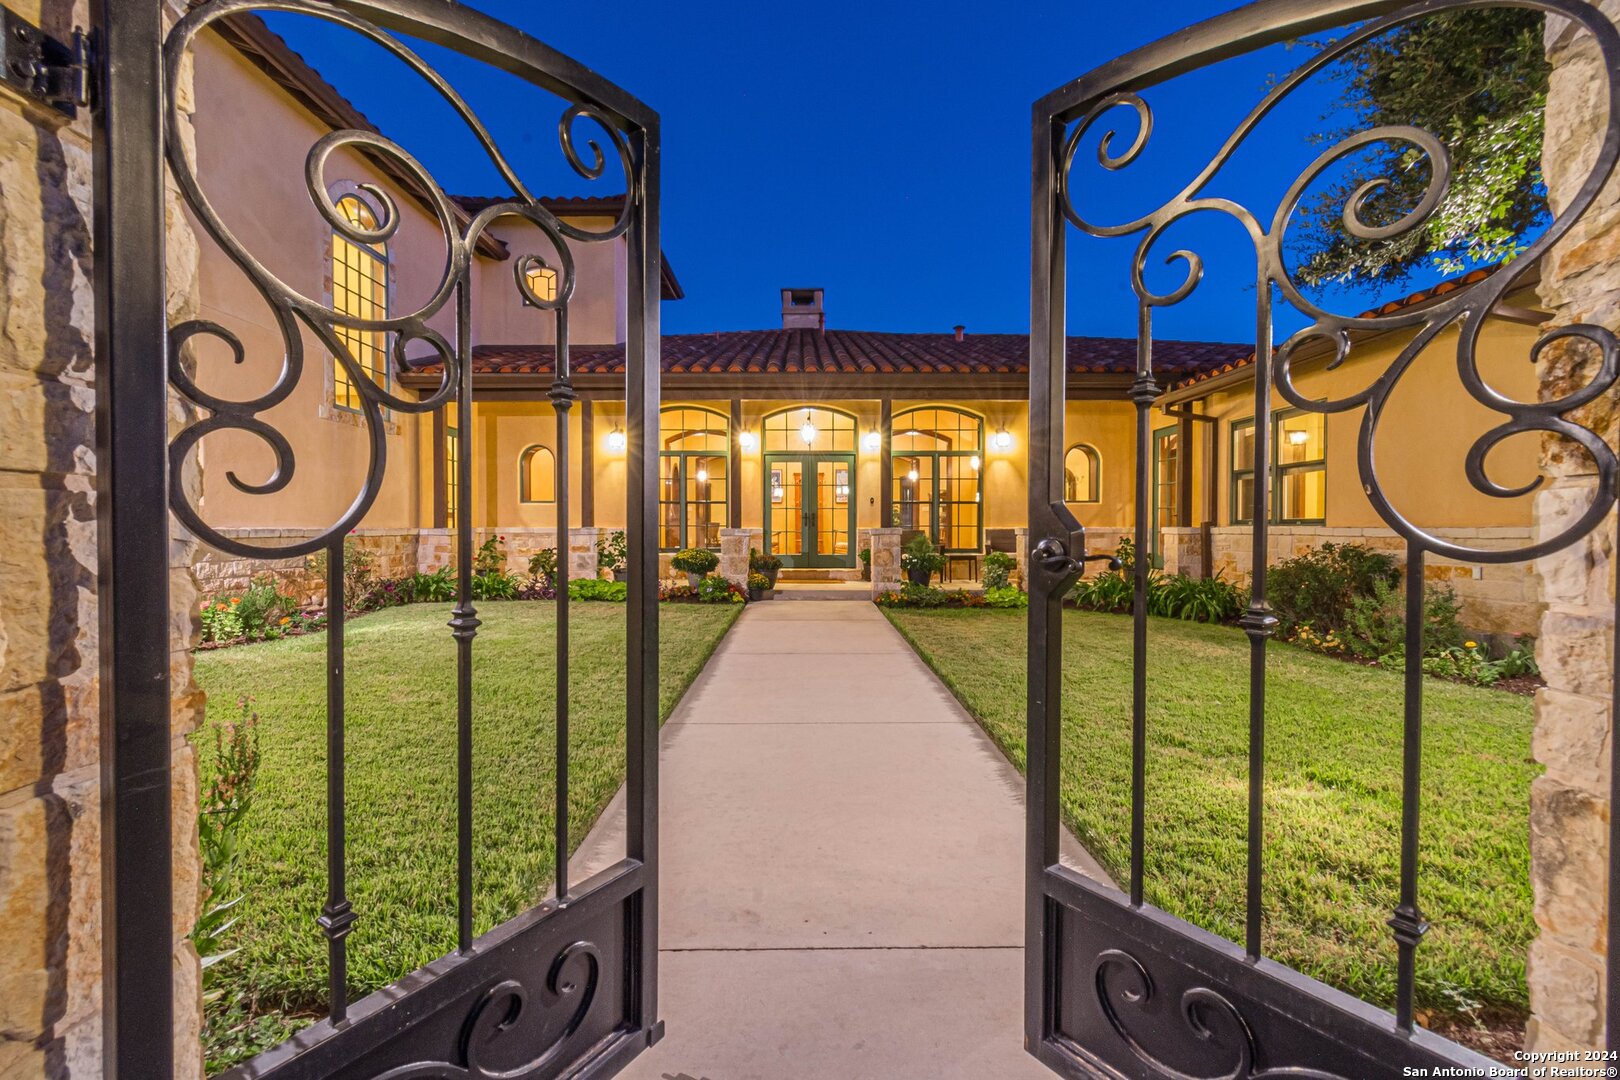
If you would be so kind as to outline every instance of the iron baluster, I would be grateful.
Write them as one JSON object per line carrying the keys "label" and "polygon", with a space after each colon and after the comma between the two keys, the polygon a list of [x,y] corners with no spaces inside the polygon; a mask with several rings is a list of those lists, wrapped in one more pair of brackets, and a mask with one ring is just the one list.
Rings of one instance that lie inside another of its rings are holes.
{"label": "iron baluster", "polygon": [[[659,858],[658,820],[659,644],[656,439],[661,388],[659,281],[662,267],[660,243],[660,144],[656,115],[632,138],[631,149],[640,194],[627,231],[627,273],[630,302],[627,309],[625,404],[628,568],[627,599],[626,761],[627,767],[627,858],[641,862],[649,881],[657,881]],[[642,976],[634,986],[634,1016],[647,1030],[650,1043],[663,1033],[657,1010],[658,889],[649,887],[639,894],[635,947]]]}
{"label": "iron baluster", "polygon": [[457,501],[455,519],[458,574],[458,598],[449,623],[457,650],[457,891],[458,949],[464,953],[471,949],[473,938],[473,742],[472,738],[473,680],[472,646],[480,625],[472,593],[474,550],[472,480],[473,443],[472,374],[470,335],[470,299],[468,282],[464,280],[456,285],[457,355],[461,358],[456,399],[458,442],[456,459],[457,479]]}
{"label": "iron baluster", "polygon": [[1149,497],[1153,480],[1151,476],[1151,438],[1149,412],[1160,391],[1152,375],[1152,307],[1146,299],[1139,303],[1136,377],[1129,392],[1136,412],[1136,465],[1132,624],[1132,729],[1130,857],[1130,903],[1139,906],[1143,903],[1145,875],[1145,784],[1147,669],[1147,596],[1151,563],[1151,546]]}
{"label": "iron baluster", "polygon": [[344,653],[346,623],[345,562],[344,540],[334,540],[326,550],[327,628],[326,632],[327,696],[327,900],[317,921],[328,939],[328,1016],[333,1025],[343,1023],[347,1015],[347,966],[346,939],[356,918],[346,892],[345,696]]}
{"label": "iron baluster", "polygon": [[1251,603],[1240,621],[1251,642],[1249,709],[1247,863],[1245,911],[1245,949],[1250,958],[1258,959],[1262,952],[1263,914],[1264,769],[1266,646],[1278,623],[1267,600],[1266,587],[1269,553],[1269,525],[1273,484],[1271,410],[1272,381],[1271,372],[1271,285],[1263,269],[1258,285],[1256,332],[1254,444],[1255,464],[1254,474],[1251,591]]}
{"label": "iron baluster", "polygon": [[1402,1031],[1412,1030],[1416,948],[1429,928],[1417,903],[1421,785],[1422,711],[1425,601],[1424,550],[1415,543],[1408,545],[1406,575],[1404,685],[1404,709],[1400,875],[1399,902],[1388,922],[1398,945],[1395,1022]]}
{"label": "iron baluster", "polygon": [[555,471],[557,536],[556,586],[555,767],[554,859],[557,902],[566,903],[568,895],[569,831],[569,591],[569,411],[578,396],[570,381],[569,342],[567,308],[564,304],[556,310],[556,371],[548,395],[555,409],[557,454],[554,460]]}
{"label": "iron baluster", "polygon": [[[1620,898],[1620,859],[1614,855],[1620,851],[1620,816],[1613,809],[1620,805],[1620,737],[1620,694],[1614,691],[1620,687],[1620,645],[1612,649],[1610,729],[1609,828],[1609,845],[1608,876],[1606,898],[1608,912],[1614,912],[1616,903]],[[1620,935],[1612,931],[1607,934],[1605,946],[1607,982],[1605,1000],[1605,1048],[1612,1053],[1620,1050],[1620,975]],[[1620,590],[1617,590],[1613,625],[1620,634]],[[1620,535],[1620,522],[1616,522],[1618,535]]]}

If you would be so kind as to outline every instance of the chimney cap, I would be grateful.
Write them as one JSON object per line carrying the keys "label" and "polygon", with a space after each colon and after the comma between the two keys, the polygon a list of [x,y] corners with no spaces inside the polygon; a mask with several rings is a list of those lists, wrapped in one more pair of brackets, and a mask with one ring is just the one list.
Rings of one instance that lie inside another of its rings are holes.
{"label": "chimney cap", "polygon": [[953,328],[955,340],[960,341],[964,340],[965,329],[965,325],[961,324],[957,324]]}

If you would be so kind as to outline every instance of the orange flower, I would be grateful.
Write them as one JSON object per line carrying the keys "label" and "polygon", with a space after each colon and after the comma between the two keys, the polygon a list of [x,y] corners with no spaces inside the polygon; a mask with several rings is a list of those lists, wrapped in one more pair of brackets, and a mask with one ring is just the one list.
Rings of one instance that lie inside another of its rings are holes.
{"label": "orange flower", "polygon": [[235,597],[231,598],[230,603],[233,606],[240,604],[240,597]]}

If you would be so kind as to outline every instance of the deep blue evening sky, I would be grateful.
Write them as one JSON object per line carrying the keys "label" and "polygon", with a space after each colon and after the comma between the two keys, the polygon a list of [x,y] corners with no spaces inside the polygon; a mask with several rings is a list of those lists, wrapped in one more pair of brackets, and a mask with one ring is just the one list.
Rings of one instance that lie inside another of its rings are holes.
{"label": "deep blue evening sky", "polygon": [[[831,327],[942,332],[960,321],[972,332],[1028,330],[1030,107],[1036,97],[1117,54],[1232,6],[1220,0],[1160,0],[1154,3],[1039,2],[1000,6],[954,0],[928,5],[823,0],[812,5],[689,3],[538,4],[528,0],[478,0],[477,6],[528,31],[620,83],[662,113],[664,125],[664,247],[688,298],[663,306],[666,333],[768,327],[779,322],[778,286],[824,285]],[[1264,92],[1266,77],[1302,63],[1306,51],[1277,48],[1150,94],[1157,111],[1157,131],[1146,155],[1123,175],[1086,168],[1100,218],[1139,213],[1184,181]],[[360,82],[353,36],[341,31],[308,32],[308,20],[274,17],[268,20],[386,132],[409,145],[452,193],[505,193],[450,115],[401,68]],[[561,105],[507,79],[429,48],[423,50],[466,95],[536,191],[573,194],[619,191],[606,180],[593,187],[561,167],[554,129]],[[1160,316],[1163,336],[1253,340],[1253,257],[1231,224],[1188,222],[1162,250],[1197,245],[1210,265],[1206,281],[1180,309]],[[1318,83],[1273,117],[1237,160],[1220,191],[1270,213],[1281,193],[1317,151],[1305,138],[1337,95],[1331,84]],[[1073,237],[1070,333],[1134,334],[1134,306],[1124,279],[1129,243]],[[1360,296],[1342,304],[1352,312],[1368,305]],[[1389,293],[1395,296],[1432,280],[1432,275]],[[1094,162],[1095,135],[1081,161]]]}

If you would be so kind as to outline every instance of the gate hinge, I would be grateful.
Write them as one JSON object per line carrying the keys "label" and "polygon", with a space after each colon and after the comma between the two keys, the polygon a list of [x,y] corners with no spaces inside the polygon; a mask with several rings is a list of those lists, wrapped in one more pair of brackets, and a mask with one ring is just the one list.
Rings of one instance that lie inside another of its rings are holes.
{"label": "gate hinge", "polygon": [[26,19],[4,6],[0,6],[0,82],[27,96],[56,109],[69,118],[75,117],[79,107],[89,105],[91,92],[90,43],[86,33],[75,27],[71,40],[64,42],[45,33]]}

